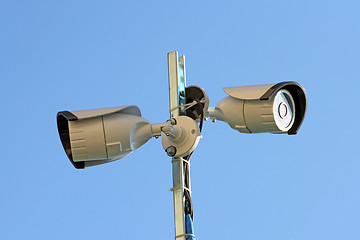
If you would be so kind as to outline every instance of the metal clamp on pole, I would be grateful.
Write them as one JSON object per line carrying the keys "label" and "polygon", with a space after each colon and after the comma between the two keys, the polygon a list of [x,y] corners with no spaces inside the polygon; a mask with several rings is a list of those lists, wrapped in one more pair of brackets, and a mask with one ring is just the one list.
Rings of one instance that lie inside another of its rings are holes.
{"label": "metal clamp on pole", "polygon": [[195,238],[195,235],[193,234],[183,234],[175,236],[175,239],[183,237],[190,236]]}
{"label": "metal clamp on pole", "polygon": [[173,158],[171,162],[174,163],[175,161],[179,161],[187,163],[189,165],[190,165],[190,161],[187,160],[183,158]]}
{"label": "metal clamp on pole", "polygon": [[191,192],[192,191],[188,188],[184,186],[180,186],[172,188],[168,191],[182,190],[187,190],[190,194]]}

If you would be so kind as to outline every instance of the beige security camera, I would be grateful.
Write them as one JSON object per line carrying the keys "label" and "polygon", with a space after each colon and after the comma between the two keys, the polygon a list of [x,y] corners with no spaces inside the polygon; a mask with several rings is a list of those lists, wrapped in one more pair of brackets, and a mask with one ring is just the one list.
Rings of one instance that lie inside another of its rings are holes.
{"label": "beige security camera", "polygon": [[232,128],[244,133],[260,133],[264,132],[296,134],[302,123],[306,112],[306,94],[304,88],[299,84],[295,82],[282,82],[277,84],[271,84],[236,87],[229,87],[223,89],[229,96],[220,101],[215,107],[210,107],[207,113],[207,117],[216,120],[226,121]]}
{"label": "beige security camera", "polygon": [[196,121],[186,116],[180,116],[163,123],[150,124],[148,120],[142,118],[138,106],[125,106],[123,107],[105,108],[99,109],[75,111],[71,112],[67,111],[62,111],[57,114],[57,122],[60,138],[66,153],[75,168],[81,169],[87,167],[101,164],[117,160],[126,156],[147,142],[150,138],[162,136],[162,146],[169,156],[182,157],[191,153],[196,147],[200,138],[200,131]]}
{"label": "beige security camera", "polygon": [[80,169],[86,167],[110,162],[124,157],[128,155],[132,152],[129,139],[132,126],[140,122],[147,122],[141,115],[139,108],[135,106],[126,106],[124,107],[117,107],[88,110],[74,111],[72,112],[64,111],[57,113],[57,122],[60,138],[66,153],[68,157],[75,167]]}

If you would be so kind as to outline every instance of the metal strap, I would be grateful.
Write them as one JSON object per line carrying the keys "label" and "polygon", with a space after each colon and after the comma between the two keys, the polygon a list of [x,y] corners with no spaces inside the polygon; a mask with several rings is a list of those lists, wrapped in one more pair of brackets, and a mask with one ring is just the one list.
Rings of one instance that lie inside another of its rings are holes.
{"label": "metal strap", "polygon": [[181,161],[187,163],[190,167],[190,161],[186,160],[182,158],[173,158],[171,162],[173,163],[177,161]]}
{"label": "metal strap", "polygon": [[177,186],[179,187],[172,188],[168,191],[182,190],[187,190],[190,194],[191,192],[192,191],[188,188],[184,186]]}
{"label": "metal strap", "polygon": [[197,102],[193,101],[193,102],[185,104],[178,105],[174,107],[169,110],[170,113],[178,109],[178,108],[187,107],[185,110],[192,107],[193,106],[197,104]]}
{"label": "metal strap", "polygon": [[194,106],[199,103],[203,103],[207,102],[203,99],[199,100],[201,101],[193,101],[193,102],[180,105],[178,105],[170,109],[169,113],[170,111],[170,113],[178,109],[179,108],[187,107],[183,110],[186,110]]}
{"label": "metal strap", "polygon": [[191,236],[195,237],[195,235],[193,234],[183,234],[175,236],[175,239],[178,238],[186,236]]}

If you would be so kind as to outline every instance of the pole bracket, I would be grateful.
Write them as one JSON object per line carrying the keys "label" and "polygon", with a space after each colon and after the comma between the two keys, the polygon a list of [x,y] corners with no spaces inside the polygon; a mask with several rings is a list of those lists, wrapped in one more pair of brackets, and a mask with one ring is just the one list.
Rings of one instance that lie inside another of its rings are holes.
{"label": "pole bracket", "polygon": [[189,165],[190,165],[190,161],[186,160],[183,158],[173,158],[171,162],[173,163],[177,161],[179,161],[187,163]]}
{"label": "pole bracket", "polygon": [[183,234],[175,236],[175,239],[182,237],[190,236],[195,237],[195,235],[193,234]]}
{"label": "pole bracket", "polygon": [[179,186],[169,189],[169,191],[182,190],[187,190],[191,195],[191,190],[188,188],[184,186]]}

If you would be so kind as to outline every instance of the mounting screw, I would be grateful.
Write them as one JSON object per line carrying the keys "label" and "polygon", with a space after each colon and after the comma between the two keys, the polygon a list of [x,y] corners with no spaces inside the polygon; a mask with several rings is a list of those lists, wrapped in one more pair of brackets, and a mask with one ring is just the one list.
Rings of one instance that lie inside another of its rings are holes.
{"label": "mounting screw", "polygon": [[175,118],[172,118],[166,121],[167,122],[168,122],[172,125],[176,125],[176,123],[177,123]]}
{"label": "mounting screw", "polygon": [[172,157],[175,156],[177,149],[176,151],[176,147],[172,146],[169,147],[165,150],[168,156]]}

